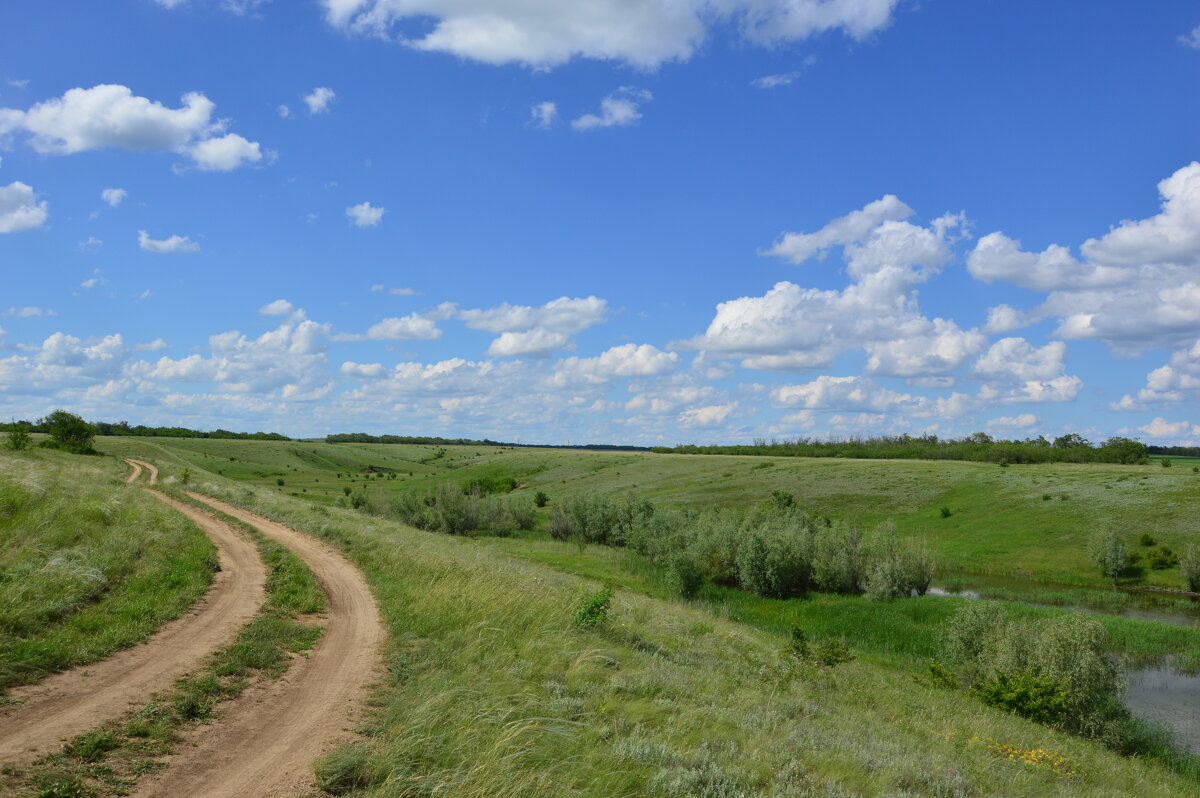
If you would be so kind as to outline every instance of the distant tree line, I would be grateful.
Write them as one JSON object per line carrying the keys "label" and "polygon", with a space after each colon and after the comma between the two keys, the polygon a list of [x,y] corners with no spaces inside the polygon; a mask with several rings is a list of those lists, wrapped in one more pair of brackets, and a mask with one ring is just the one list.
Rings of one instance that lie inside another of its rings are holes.
{"label": "distant tree line", "polygon": [[935,435],[831,438],[827,439],[805,438],[783,440],[756,438],[752,445],[679,445],[675,447],[655,447],[653,451],[661,453],[694,454],[757,455],[783,457],[832,457],[874,459],[913,459],[994,462],[1002,464],[1051,463],[1065,462],[1092,463],[1145,464],[1154,448],[1129,438],[1112,437],[1099,444],[1094,444],[1075,432],[1049,440],[1043,437],[1014,440],[996,439],[982,431],[960,439],[940,438]]}
{"label": "distant tree line", "polygon": [[557,448],[606,451],[650,451],[649,447],[643,447],[606,444],[567,445],[547,444],[525,444],[484,439],[480,440],[463,438],[454,439],[432,436],[373,435],[365,433],[328,434],[325,438],[326,443],[363,443],[386,444],[483,446],[525,448]]}
{"label": "distant tree line", "polygon": [[1185,457],[1200,457],[1200,447],[1194,446],[1161,446],[1151,445],[1147,447],[1150,454],[1157,455],[1165,455]]}
{"label": "distant tree line", "polygon": [[[289,441],[293,439],[278,433],[266,433],[262,432],[242,433],[219,429],[209,432],[180,427],[153,427],[142,425],[130,425],[126,420],[114,423],[106,422],[91,422],[89,426],[94,430],[94,434],[105,436],[161,437],[184,438],[200,438]],[[17,427],[33,432],[47,433],[51,431],[47,421],[52,415],[36,421],[14,421],[7,424],[0,423],[0,430],[7,430]]]}

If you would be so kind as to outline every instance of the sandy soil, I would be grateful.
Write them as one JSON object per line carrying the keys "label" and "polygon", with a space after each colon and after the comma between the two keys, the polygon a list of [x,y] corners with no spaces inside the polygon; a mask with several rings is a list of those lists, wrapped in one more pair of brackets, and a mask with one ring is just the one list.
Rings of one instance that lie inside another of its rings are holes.
{"label": "sandy soil", "polygon": [[144,468],[149,472],[148,484],[153,485],[158,483],[158,469],[152,464],[145,461],[127,458],[125,461],[136,470],[126,478],[126,482],[132,483],[139,477],[141,469]]}
{"label": "sandy soil", "polygon": [[311,767],[313,760],[337,744],[353,739],[352,728],[359,718],[368,687],[377,674],[380,647],[385,637],[378,609],[363,576],[341,553],[309,536],[249,512],[199,494],[189,495],[258,528],[263,534],[288,547],[308,565],[327,594],[327,615],[324,635],[307,657],[296,657],[283,678],[251,688],[222,709],[222,719],[197,729],[161,775],[143,786],[137,796],[187,796],[208,798],[242,796],[290,796],[316,792]]}
{"label": "sandy soil", "polygon": [[[17,706],[0,708],[0,762],[8,764],[28,763],[58,748],[63,740],[93,728],[148,700],[153,692],[169,688],[175,680],[200,666],[205,656],[233,641],[239,629],[257,613],[265,598],[266,571],[255,545],[239,532],[192,507],[152,491],[152,495],[186,515],[207,534],[217,547],[220,569],[202,600],[188,614],[165,625],[146,642],[119,652],[101,662],[55,674],[34,685],[12,689],[9,695],[23,702]],[[149,468],[152,483],[158,474],[153,466],[137,460],[130,465]]]}

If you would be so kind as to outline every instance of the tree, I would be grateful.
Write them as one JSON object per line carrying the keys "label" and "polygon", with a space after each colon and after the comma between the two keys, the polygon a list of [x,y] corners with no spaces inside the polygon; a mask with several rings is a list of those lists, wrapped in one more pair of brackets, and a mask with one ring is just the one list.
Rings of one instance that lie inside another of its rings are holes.
{"label": "tree", "polygon": [[49,433],[49,446],[78,454],[90,454],[95,452],[92,446],[96,430],[80,417],[63,410],[57,410],[38,421],[38,425]]}
{"label": "tree", "polygon": [[1061,449],[1086,448],[1091,446],[1090,442],[1077,433],[1072,433],[1055,438],[1052,447]]}
{"label": "tree", "polygon": [[6,434],[6,448],[16,451],[25,450],[30,444],[30,425],[25,422],[14,422],[9,428]]}

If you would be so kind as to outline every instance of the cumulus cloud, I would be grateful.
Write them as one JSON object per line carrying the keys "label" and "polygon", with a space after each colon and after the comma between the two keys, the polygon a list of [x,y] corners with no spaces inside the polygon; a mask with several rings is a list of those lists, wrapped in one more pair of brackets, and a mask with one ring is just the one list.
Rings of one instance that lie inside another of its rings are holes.
{"label": "cumulus cloud", "polygon": [[571,121],[572,128],[580,131],[608,127],[632,125],[641,119],[640,104],[653,100],[653,95],[648,91],[624,85],[602,100],[599,114],[585,114]]}
{"label": "cumulus cloud", "polygon": [[610,348],[596,357],[587,358],[569,357],[557,363],[549,382],[558,386],[574,383],[604,383],[619,377],[648,377],[664,374],[675,369],[680,361],[676,353],[662,351],[649,344],[638,345],[631,343]]}
{"label": "cumulus cloud", "polygon": [[310,93],[301,97],[307,106],[310,114],[316,114],[328,112],[330,105],[336,97],[336,93],[331,89],[327,87],[317,87]]}
{"label": "cumulus cloud", "polygon": [[263,315],[274,316],[286,315],[292,312],[294,306],[288,301],[284,299],[277,299],[261,307],[258,312]]}
{"label": "cumulus cloud", "polygon": [[375,340],[379,341],[396,340],[435,340],[443,334],[433,320],[427,317],[415,313],[402,317],[386,318],[370,327],[365,334],[338,334],[333,336],[334,341],[354,341]]}
{"label": "cumulus cloud", "polygon": [[120,377],[130,353],[119,333],[95,339],[85,340],[56,331],[28,354],[17,355],[0,360],[0,384],[4,384],[6,395],[48,395],[65,388],[90,386]]}
{"label": "cumulus cloud", "polygon": [[0,186],[0,234],[26,231],[43,226],[48,217],[48,202],[39,200],[32,187],[19,181],[15,181],[6,186]]}
{"label": "cumulus cloud", "polygon": [[954,321],[927,318],[920,313],[914,288],[936,275],[952,255],[947,236],[965,222],[958,216],[944,216],[924,228],[892,217],[909,216],[913,211],[891,195],[830,223],[816,233],[788,233],[768,253],[796,262],[824,255],[830,247],[841,246],[850,284],[842,290],[805,288],[789,281],[779,282],[763,296],[739,298],[720,303],[705,334],[677,343],[680,347],[700,350],[713,357],[737,357],[745,369],[793,370],[828,367],[844,352],[860,348],[868,351],[868,371],[881,375],[919,377],[941,374],[956,369],[979,350],[985,341],[978,331],[960,329]]}
{"label": "cumulus cloud", "polygon": [[1179,41],[1186,46],[1191,48],[1200,50],[1200,26],[1196,26],[1188,34],[1179,36]]}
{"label": "cumulus cloud", "polygon": [[983,330],[990,334],[1001,334],[1025,327],[1035,321],[1026,314],[1006,304],[1002,304],[997,306],[989,308],[987,312],[987,320]]}
{"label": "cumulus cloud", "polygon": [[345,212],[347,216],[355,227],[361,228],[379,225],[387,208],[373,206],[368,202],[364,202],[348,207]]}
{"label": "cumulus cloud", "polygon": [[1149,404],[1166,403],[1177,403],[1194,399],[1200,399],[1200,338],[1190,347],[1174,352],[1168,363],[1151,371],[1147,376],[1145,386],[1138,392],[1136,400],[1130,395],[1124,395],[1120,401],[1108,405],[1112,410],[1142,410]]}
{"label": "cumulus cloud", "polygon": [[1019,415],[1011,417],[999,417],[991,419],[986,423],[986,427],[990,429],[1001,430],[1028,430],[1041,422],[1041,420],[1037,415],[1030,413],[1024,413]]}
{"label": "cumulus cloud", "polygon": [[1157,417],[1148,424],[1138,428],[1142,432],[1154,439],[1169,439],[1173,445],[1195,445],[1200,438],[1200,425],[1187,421],[1169,422],[1161,417]]}
{"label": "cumulus cloud", "polygon": [[[857,41],[889,26],[898,0],[798,0],[784,4],[766,0],[655,0],[630,4],[621,0],[598,0],[584,4],[544,0],[463,0],[450,5],[438,0],[322,0],[329,24],[348,31],[394,39],[417,50],[443,52],[492,64],[520,63],[536,67],[553,67],[576,57],[618,61],[649,69],[669,60],[687,60],[704,41],[711,25],[728,25],[739,30],[744,39],[766,45],[802,40],[815,34],[839,30]],[[422,34],[407,35],[411,22],[432,20],[432,26]]]}
{"label": "cumulus cloud", "polygon": [[1200,163],[1192,162],[1158,184],[1162,210],[1147,219],[1122,221],[1102,236],[1083,241],[1077,258],[1066,246],[1053,245],[1038,254],[1021,250],[1020,242],[996,231],[981,238],[968,258],[968,269],[976,278],[988,282],[1002,280],[1049,293],[1042,305],[1030,313],[1033,318],[1058,318],[1057,335],[1062,338],[1103,340],[1118,354],[1137,354],[1151,347],[1180,348],[1200,335],[1200,206]]}
{"label": "cumulus cloud", "polygon": [[487,354],[492,357],[509,357],[513,356],[536,357],[546,357],[555,351],[567,347],[571,339],[566,334],[541,327],[522,332],[504,332],[489,345]]}
{"label": "cumulus cloud", "polygon": [[737,407],[739,403],[735,401],[727,404],[706,406],[689,409],[680,413],[678,419],[681,425],[685,427],[709,427],[721,424]]}
{"label": "cumulus cloud", "polygon": [[1040,348],[1034,348],[1025,338],[1009,337],[995,342],[984,355],[973,364],[975,373],[985,379],[997,381],[1016,382],[1051,379],[1062,375],[1065,365],[1066,345],[1060,341],[1052,342]]}
{"label": "cumulus cloud", "polygon": [[127,195],[126,190],[119,188],[107,188],[101,191],[101,199],[111,207],[118,207]]}
{"label": "cumulus cloud", "polygon": [[816,233],[784,233],[776,243],[763,254],[781,257],[797,265],[814,256],[823,259],[832,247],[846,245],[860,240],[883,222],[904,220],[913,215],[914,211],[895,196],[890,194],[870,203],[863,208],[831,221]]}
{"label": "cumulus cloud", "polygon": [[11,307],[6,310],[4,315],[22,318],[33,318],[45,316],[53,316],[57,315],[54,311],[35,306],[25,306],[23,307]]}
{"label": "cumulus cloud", "polygon": [[557,118],[558,112],[556,103],[551,101],[544,101],[531,106],[531,124],[535,127],[542,129],[548,129]]}
{"label": "cumulus cloud", "polygon": [[55,98],[38,103],[27,110],[0,108],[0,134],[15,131],[28,133],[30,146],[42,154],[64,155],[105,148],[114,148],[135,151],[169,151],[190,157],[196,167],[206,170],[228,171],[246,164],[259,162],[263,156],[260,145],[225,130],[227,120],[213,119],[215,104],[201,93],[193,92],[183,95],[181,108],[173,108],[137,95],[124,85],[102,84],[87,89],[74,88]]}
{"label": "cumulus cloud", "polygon": [[467,327],[494,333],[527,331],[539,327],[566,333],[577,333],[604,321],[607,311],[607,301],[593,296],[582,298],[570,298],[563,296],[536,307],[503,303],[490,309],[465,309],[457,312],[457,317],[466,323]]}
{"label": "cumulus cloud", "polygon": [[145,230],[139,230],[138,235],[139,247],[145,251],[163,254],[186,253],[200,252],[200,245],[186,236],[173,235],[165,239],[159,240],[152,239]]}

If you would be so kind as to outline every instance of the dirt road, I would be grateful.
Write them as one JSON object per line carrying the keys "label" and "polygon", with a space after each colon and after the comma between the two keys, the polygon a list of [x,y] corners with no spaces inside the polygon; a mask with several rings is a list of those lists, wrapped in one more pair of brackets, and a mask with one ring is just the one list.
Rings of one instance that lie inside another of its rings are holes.
{"label": "dirt road", "polygon": [[[153,692],[169,688],[179,677],[200,666],[205,656],[231,642],[239,629],[257,613],[265,598],[266,571],[255,545],[240,533],[191,506],[152,491],[152,495],[186,515],[209,536],[217,547],[220,569],[203,599],[186,615],[165,625],[146,642],[119,652],[104,661],[53,675],[34,685],[13,689],[9,695],[24,702],[17,706],[0,708],[0,764],[28,763],[58,748],[62,740],[89,730],[147,700]],[[147,467],[154,482],[158,471],[146,462],[132,461],[130,465]]]}
{"label": "dirt road", "polygon": [[148,484],[153,485],[157,484],[158,480],[158,469],[152,464],[148,462],[134,459],[126,458],[125,462],[135,469],[133,473],[126,477],[125,481],[129,483],[133,482],[139,477],[141,469],[144,468],[149,472]]}
{"label": "dirt road", "polygon": [[376,675],[380,646],[385,636],[378,609],[362,574],[338,551],[311,537],[257,515],[200,494],[189,495],[257,528],[265,535],[289,548],[307,564],[327,594],[327,615],[324,635],[307,658],[296,658],[283,678],[252,689],[221,709],[222,720],[202,727],[190,738],[195,745],[178,753],[159,777],[143,786],[137,796],[190,796],[194,798],[292,796],[313,790],[312,761],[335,744],[349,740],[370,683]]}

